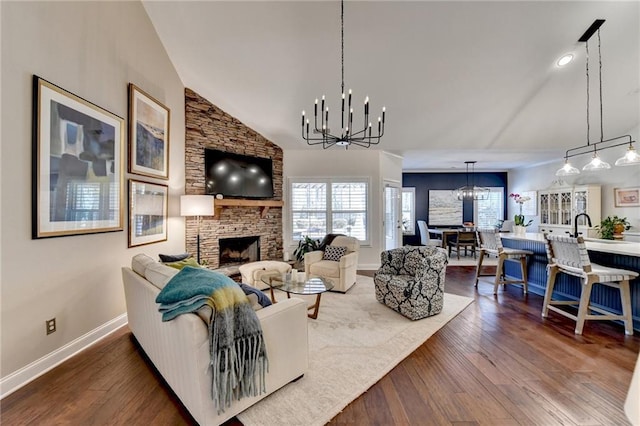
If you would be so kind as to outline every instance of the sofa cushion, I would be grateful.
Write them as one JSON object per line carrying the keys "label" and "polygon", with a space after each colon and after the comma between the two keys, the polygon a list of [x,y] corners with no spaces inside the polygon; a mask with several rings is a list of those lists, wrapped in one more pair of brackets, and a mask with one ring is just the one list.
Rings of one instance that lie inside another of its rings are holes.
{"label": "sofa cushion", "polygon": [[191,257],[186,259],[174,262],[166,263],[164,264],[166,265],[173,268],[180,270],[184,268],[186,266],[190,266],[198,268],[202,267],[198,263],[194,258]]}
{"label": "sofa cushion", "polygon": [[160,289],[164,288],[164,287],[171,278],[179,272],[179,270],[157,262],[153,262],[147,266],[144,274],[145,278],[155,286]]}
{"label": "sofa cushion", "polygon": [[357,238],[346,236],[341,235],[335,237],[333,241],[331,242],[330,246],[343,246],[347,248],[347,254],[355,251],[359,251],[360,244]]}
{"label": "sofa cushion", "polygon": [[141,253],[136,255],[132,258],[131,267],[137,274],[144,277],[145,275],[145,271],[148,265],[156,263],[154,259],[149,256],[145,254]]}
{"label": "sofa cushion", "polygon": [[253,301],[254,300],[250,297],[254,295],[257,299],[257,301],[261,307],[266,307],[272,304],[271,300],[261,291],[253,287],[243,283],[240,283],[239,285],[247,296]]}
{"label": "sofa cushion", "polygon": [[325,248],[323,260],[335,261],[335,262],[339,261],[341,257],[345,255],[348,247],[342,246],[338,246],[330,245]]}
{"label": "sofa cushion", "polygon": [[333,261],[321,260],[310,265],[310,274],[312,275],[326,277],[339,278],[340,274],[339,263]]}
{"label": "sofa cushion", "polygon": [[189,253],[183,253],[181,254],[170,255],[166,254],[159,254],[160,261],[164,263],[181,261],[182,260],[186,259],[190,256]]}

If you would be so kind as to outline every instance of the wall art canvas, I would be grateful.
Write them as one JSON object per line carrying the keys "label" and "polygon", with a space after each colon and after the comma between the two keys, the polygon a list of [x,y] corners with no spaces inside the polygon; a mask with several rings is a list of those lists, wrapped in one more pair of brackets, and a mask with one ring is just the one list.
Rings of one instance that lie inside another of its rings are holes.
{"label": "wall art canvas", "polygon": [[129,178],[129,235],[128,246],[131,247],[159,242],[167,240],[167,220],[168,198],[168,186],[135,180]]}
{"label": "wall art canvas", "polygon": [[429,197],[428,220],[428,226],[457,226],[463,223],[463,205],[461,200],[458,200],[454,193],[450,190],[429,190],[428,193]]}
{"label": "wall art canvas", "polygon": [[165,106],[133,84],[129,83],[129,172],[141,175],[164,179],[169,179],[169,136],[170,110]]}
{"label": "wall art canvas", "polygon": [[123,230],[123,171],[124,119],[39,77],[33,76],[33,147],[32,170],[32,239]]}
{"label": "wall art canvas", "polygon": [[640,206],[640,187],[633,187],[631,188],[614,188],[614,193],[615,207],[636,207]]}

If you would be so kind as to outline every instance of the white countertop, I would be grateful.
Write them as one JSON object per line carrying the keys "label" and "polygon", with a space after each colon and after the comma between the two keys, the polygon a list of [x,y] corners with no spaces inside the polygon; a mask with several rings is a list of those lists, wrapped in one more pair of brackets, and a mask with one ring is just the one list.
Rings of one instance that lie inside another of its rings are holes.
{"label": "white countertop", "polygon": [[[585,238],[585,243],[588,250],[631,256],[640,257],[640,243],[635,242],[612,240],[606,240],[590,238]],[[505,239],[536,241],[543,243],[545,242],[544,234],[540,233],[527,233],[523,236],[517,236],[511,233],[500,233],[501,237]]]}

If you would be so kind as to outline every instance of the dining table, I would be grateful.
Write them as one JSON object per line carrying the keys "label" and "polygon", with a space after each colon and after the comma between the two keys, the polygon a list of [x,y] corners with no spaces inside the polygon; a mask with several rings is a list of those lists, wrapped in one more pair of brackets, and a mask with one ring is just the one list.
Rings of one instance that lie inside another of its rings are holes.
{"label": "dining table", "polygon": [[451,235],[457,235],[458,230],[466,230],[463,228],[429,228],[429,233],[440,236],[442,240],[442,247],[447,249],[448,245],[447,244],[448,240]]}

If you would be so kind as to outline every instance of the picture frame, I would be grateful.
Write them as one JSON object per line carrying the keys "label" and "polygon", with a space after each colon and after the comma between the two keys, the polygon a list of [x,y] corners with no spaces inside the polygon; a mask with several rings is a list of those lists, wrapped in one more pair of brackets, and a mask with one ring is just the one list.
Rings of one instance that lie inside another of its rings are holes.
{"label": "picture frame", "polygon": [[32,165],[32,239],[118,231],[123,231],[124,211],[123,207],[124,197],[123,173],[124,119],[34,74],[33,79]]}
{"label": "picture frame", "polygon": [[165,241],[167,240],[168,185],[166,185],[129,179],[129,187],[128,191],[129,197],[129,227],[128,248]]}
{"label": "picture frame", "polygon": [[169,179],[170,117],[170,109],[132,83],[129,83],[129,154],[128,171],[131,173],[165,180]]}
{"label": "picture frame", "polygon": [[614,203],[615,207],[640,207],[640,187],[630,187],[628,188],[614,188]]}
{"label": "picture frame", "polygon": [[454,195],[451,190],[428,190],[428,198],[429,202],[428,209],[429,226],[459,226],[463,221],[463,202]]}

